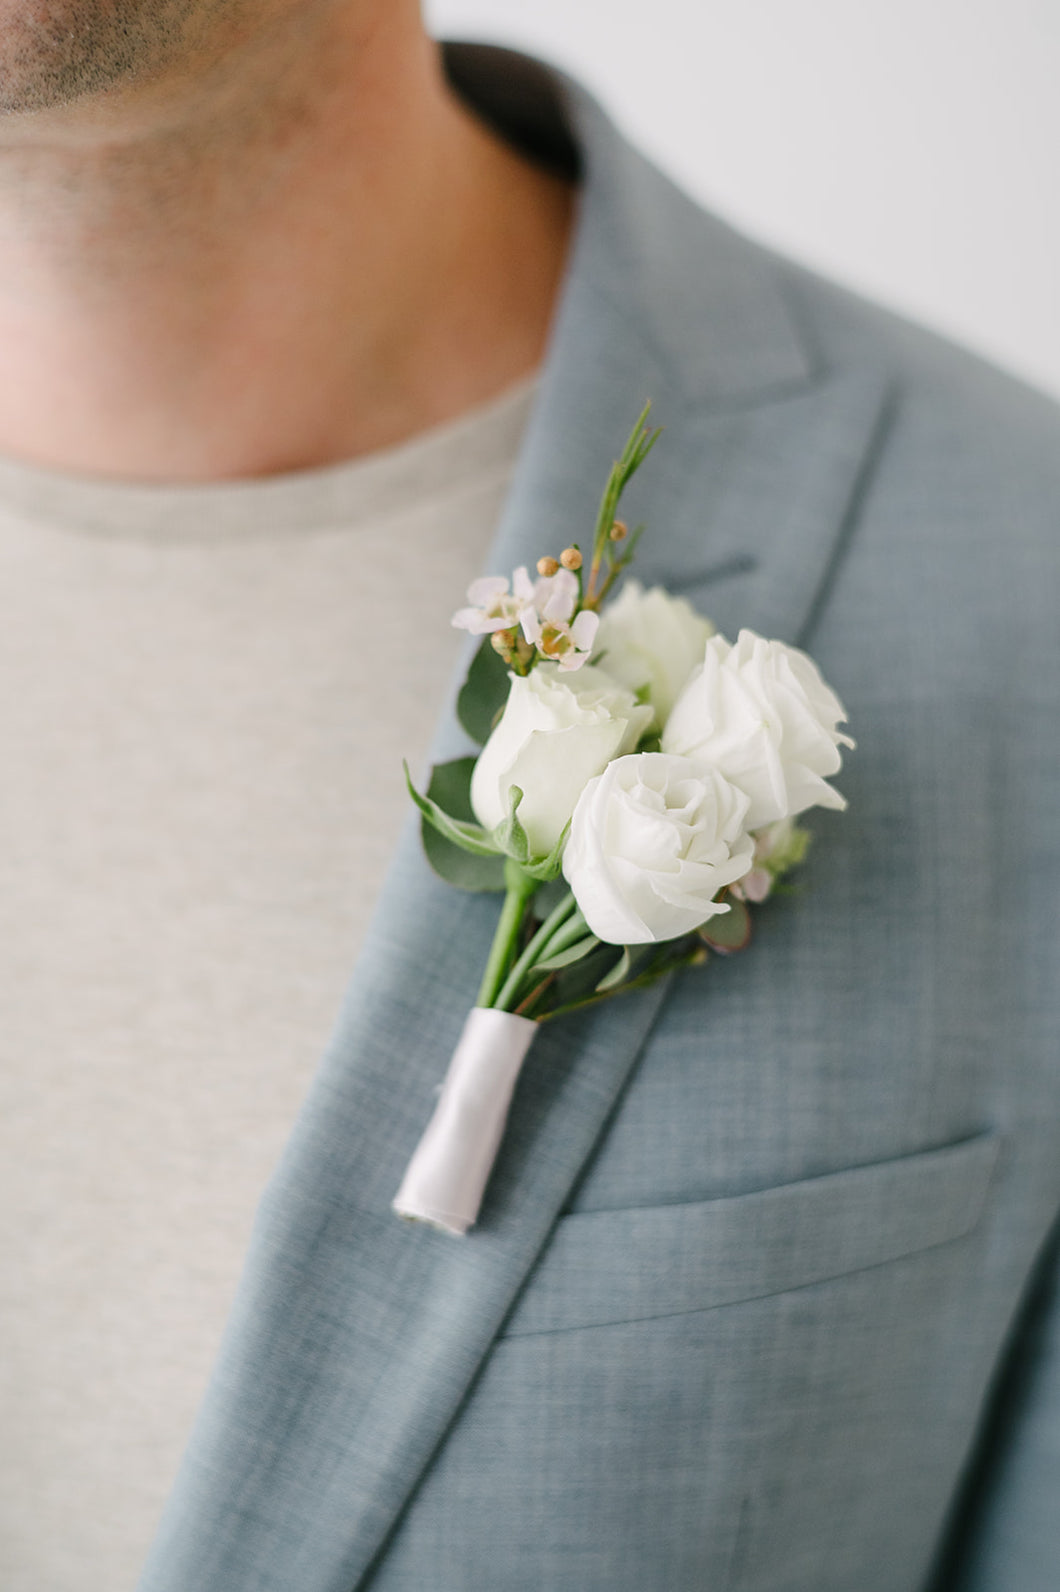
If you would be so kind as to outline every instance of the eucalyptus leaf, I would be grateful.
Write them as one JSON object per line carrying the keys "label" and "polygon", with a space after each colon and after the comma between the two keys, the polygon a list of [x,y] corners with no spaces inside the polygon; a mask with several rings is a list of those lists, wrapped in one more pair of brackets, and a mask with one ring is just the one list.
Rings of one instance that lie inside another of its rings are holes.
{"label": "eucalyptus leaf", "polygon": [[435,765],[432,769],[426,795],[450,817],[462,821],[477,822],[472,805],[470,792],[472,777],[477,759],[471,755]]}
{"label": "eucalyptus leaf", "polygon": [[480,893],[503,893],[505,888],[503,860],[500,856],[480,856],[469,852],[451,842],[425,819],[421,820],[421,836],[425,855],[433,871],[447,883],[466,891]]}
{"label": "eucalyptus leaf", "polygon": [[480,745],[484,745],[506,703],[510,684],[507,666],[491,644],[491,637],[486,635],[473,658],[465,683],[457,697],[457,715],[461,725],[473,741]]}
{"label": "eucalyptus leaf", "polygon": [[[502,892],[505,887],[503,858],[499,855],[480,856],[453,842],[424,815],[421,820],[421,834],[425,855],[435,873],[449,884],[470,892]],[[467,757],[436,765],[432,770],[426,796],[452,820],[475,822],[470,797],[470,784],[476,758]]]}
{"label": "eucalyptus leaf", "polygon": [[414,802],[426,821],[437,831],[455,846],[478,857],[497,857],[499,848],[486,830],[476,823],[451,817],[435,800],[418,792],[412,782],[407,763],[404,764],[407,787]]}
{"label": "eucalyptus leaf", "polygon": [[752,919],[746,903],[730,894],[726,897],[731,909],[726,913],[717,914],[701,926],[698,931],[699,936],[708,946],[722,954],[730,954],[746,948],[752,936]]}

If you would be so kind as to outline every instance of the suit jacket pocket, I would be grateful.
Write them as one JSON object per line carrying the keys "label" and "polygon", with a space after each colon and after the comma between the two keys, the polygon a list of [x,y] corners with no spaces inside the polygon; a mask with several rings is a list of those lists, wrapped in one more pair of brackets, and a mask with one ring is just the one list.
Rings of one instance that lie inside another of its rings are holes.
{"label": "suit jacket pocket", "polygon": [[512,1337],[699,1311],[783,1292],[892,1261],[963,1236],[978,1222],[999,1149],[1000,1135],[992,1130],[948,1146],[735,1197],[690,1203],[572,1214],[560,1220],[549,1244],[500,1335]]}

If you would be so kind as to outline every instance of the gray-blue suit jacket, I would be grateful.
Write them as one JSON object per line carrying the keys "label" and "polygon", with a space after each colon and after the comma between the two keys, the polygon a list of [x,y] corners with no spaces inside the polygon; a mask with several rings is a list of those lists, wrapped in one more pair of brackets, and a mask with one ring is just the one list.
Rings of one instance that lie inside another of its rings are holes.
{"label": "gray-blue suit jacket", "polygon": [[[1060,420],[1055,406],[974,359],[778,259],[695,207],[631,149],[580,90],[516,57],[469,48],[449,52],[450,72],[481,111],[546,160],[581,169],[580,218],[535,412],[488,571],[503,571],[588,530],[608,462],[646,396],[666,429],[630,507],[648,526],[638,573],[685,593],[731,635],[741,625],[809,646],[847,704],[858,747],[841,776],[849,813],[819,813],[802,891],[763,908],[752,949],[542,1030],[524,1073],[480,1223],[464,1241],[396,1220],[389,1205],[478,982],[498,905],[435,881],[411,823],[319,1074],[262,1205],[235,1312],[181,1474],[141,1584],[143,1592],[1046,1592],[1060,1588],[1060,1332],[1055,1256],[1060,1190],[1060,833]],[[450,755],[463,744],[448,717],[436,749]]]}

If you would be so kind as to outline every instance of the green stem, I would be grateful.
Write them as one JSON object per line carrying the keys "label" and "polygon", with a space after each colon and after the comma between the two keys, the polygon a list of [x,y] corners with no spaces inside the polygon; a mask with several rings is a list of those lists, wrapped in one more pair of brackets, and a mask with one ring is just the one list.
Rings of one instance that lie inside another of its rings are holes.
{"label": "green stem", "polygon": [[646,425],[651,406],[649,401],[640,414],[620,456],[614,463],[603,492],[595,529],[589,575],[582,606],[594,610],[599,608],[603,595],[595,590],[604,552],[624,489],[649,454],[660,434],[660,428],[652,430]]}
{"label": "green stem", "polygon": [[598,609],[607,598],[613,586],[626,567],[628,560],[616,564],[610,569],[595,600],[594,606]]}
{"label": "green stem", "polygon": [[499,1010],[511,1010],[525,975],[542,957],[551,939],[565,924],[575,906],[574,895],[568,892],[536,932],[506,978],[494,1003]]}
{"label": "green stem", "polygon": [[515,1015],[532,1016],[532,1008],[552,983],[555,977],[555,973],[548,973],[544,978],[519,1004],[515,1009]]}
{"label": "green stem", "polygon": [[521,932],[527,906],[538,887],[538,882],[509,858],[505,862],[504,872],[506,891],[504,902],[476,1002],[478,1007],[491,1007],[499,1004],[497,999]]}
{"label": "green stem", "polygon": [[654,972],[647,974],[602,993],[596,993],[583,999],[556,1008],[544,1014],[540,1020],[545,1021],[597,1005],[614,996],[648,986],[676,969],[667,967]]}
{"label": "green stem", "polygon": [[540,1021],[545,1021],[594,1006],[618,994],[647,987],[681,968],[698,965],[704,960],[702,944],[648,969],[638,976],[613,988],[564,1005],[542,1014]]}
{"label": "green stem", "polygon": [[551,957],[565,950],[577,941],[592,935],[583,916],[579,910],[562,927],[548,943],[545,955]]}

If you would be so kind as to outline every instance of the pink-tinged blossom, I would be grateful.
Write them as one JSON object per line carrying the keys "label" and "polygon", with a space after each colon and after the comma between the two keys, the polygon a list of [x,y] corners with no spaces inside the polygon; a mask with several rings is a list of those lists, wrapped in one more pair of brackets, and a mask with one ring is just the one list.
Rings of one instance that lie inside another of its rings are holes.
{"label": "pink-tinged blossom", "polygon": [[810,841],[809,832],[799,827],[788,817],[757,831],[753,836],[754,848],[752,869],[731,887],[732,893],[740,898],[757,904],[767,899],[776,881],[803,861]]}
{"label": "pink-tinged blossom", "polygon": [[600,616],[585,610],[574,617],[580,593],[580,584],[576,574],[565,568],[560,568],[553,575],[540,578],[535,584],[533,604],[523,612],[521,622],[525,637],[548,660],[556,663],[564,671],[578,669],[587,661],[593,646]]}
{"label": "pink-tinged blossom", "polygon": [[526,566],[520,566],[514,573],[511,593],[508,580],[502,576],[488,576],[474,580],[467,590],[468,606],[457,611],[450,622],[453,626],[480,635],[518,627],[527,608],[533,608],[535,600],[535,583],[531,581]]}
{"label": "pink-tinged blossom", "polygon": [[542,576],[534,583],[533,598],[533,607],[543,623],[565,623],[570,621],[577,605],[579,593],[579,581],[574,573],[562,567],[549,576]]}
{"label": "pink-tinged blossom", "polygon": [[758,904],[767,899],[773,887],[773,875],[765,868],[755,867],[730,887],[732,894],[743,900]]}
{"label": "pink-tinged blossom", "polygon": [[577,576],[565,568],[532,581],[524,565],[515,570],[510,593],[508,580],[497,575],[474,580],[467,592],[470,605],[454,614],[451,624],[475,634],[486,634],[521,626],[527,641],[538,649],[543,658],[568,671],[580,668],[591,654],[600,617],[586,610],[575,616],[580,588]]}
{"label": "pink-tinged blossom", "polygon": [[533,607],[523,614],[522,627],[525,636],[547,660],[555,662],[561,670],[568,671],[577,669],[587,662],[592,650],[599,621],[599,615],[583,610],[571,622],[541,618]]}

